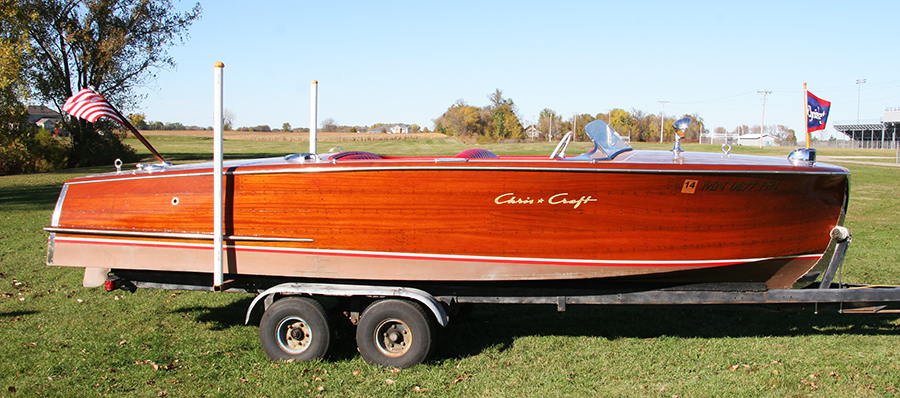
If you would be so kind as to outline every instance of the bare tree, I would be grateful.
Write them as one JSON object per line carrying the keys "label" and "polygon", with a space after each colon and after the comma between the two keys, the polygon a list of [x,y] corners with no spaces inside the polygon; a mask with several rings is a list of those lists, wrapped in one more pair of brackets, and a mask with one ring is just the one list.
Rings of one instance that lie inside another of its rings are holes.
{"label": "bare tree", "polygon": [[321,131],[326,132],[333,132],[338,131],[338,127],[339,127],[334,119],[330,117],[326,118],[321,122],[320,127]]}

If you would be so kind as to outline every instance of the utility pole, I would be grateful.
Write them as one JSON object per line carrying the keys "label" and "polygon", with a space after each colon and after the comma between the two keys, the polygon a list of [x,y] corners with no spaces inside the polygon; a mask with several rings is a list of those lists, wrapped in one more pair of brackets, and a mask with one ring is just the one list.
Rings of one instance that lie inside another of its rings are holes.
{"label": "utility pole", "polygon": [[763,139],[765,124],[765,107],[768,93],[769,94],[773,92],[771,91],[764,90],[760,90],[756,92],[762,95],[762,103],[763,107],[761,128],[759,138],[759,147],[762,148]]}
{"label": "utility pole", "polygon": [[573,129],[574,135],[573,140],[577,140],[577,122],[578,116],[576,112],[573,116],[573,123],[574,127]]}
{"label": "utility pole", "polygon": [[857,78],[856,83],[858,86],[858,103],[857,122],[857,126],[859,123],[859,116],[860,102],[860,98],[861,84],[867,83],[865,78],[862,79],[858,79]]}
{"label": "utility pole", "polygon": [[551,133],[547,134],[547,142],[553,142],[553,116],[551,113],[550,118],[550,132]]}
{"label": "utility pole", "polygon": [[665,106],[665,104],[671,101],[659,101],[662,105],[662,113],[660,127],[660,141],[661,145],[663,143],[664,129]]}
{"label": "utility pole", "polygon": [[702,144],[702,134],[704,130],[703,129],[703,123],[698,121],[700,128],[698,135],[698,143],[701,144]]}

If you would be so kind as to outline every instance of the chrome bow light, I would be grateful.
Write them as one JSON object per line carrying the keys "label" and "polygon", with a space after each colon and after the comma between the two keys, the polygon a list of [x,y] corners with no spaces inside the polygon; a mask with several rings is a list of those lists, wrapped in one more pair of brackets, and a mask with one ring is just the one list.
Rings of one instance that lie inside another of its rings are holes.
{"label": "chrome bow light", "polygon": [[679,119],[673,123],[673,127],[676,131],[675,132],[675,141],[673,149],[670,151],[675,154],[676,158],[683,151],[680,145],[680,141],[685,137],[686,131],[690,125],[692,119],[688,117],[684,117]]}

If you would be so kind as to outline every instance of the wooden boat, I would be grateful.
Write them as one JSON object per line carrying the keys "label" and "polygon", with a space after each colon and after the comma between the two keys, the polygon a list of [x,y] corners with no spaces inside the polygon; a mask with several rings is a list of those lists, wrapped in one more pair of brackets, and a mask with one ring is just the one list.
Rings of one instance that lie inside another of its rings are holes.
{"label": "wooden boat", "polygon": [[[786,288],[814,270],[829,245],[831,229],[842,224],[849,193],[849,171],[843,168],[815,162],[814,152],[799,160],[717,153],[682,153],[679,146],[670,151],[634,151],[605,123],[597,120],[586,128],[596,148],[579,156],[564,156],[565,140],[551,156],[499,156],[482,149],[467,150],[455,156],[398,157],[351,151],[225,162],[224,187],[225,275],[232,277],[246,275],[329,280],[487,283],[491,282],[591,280],[664,283],[761,282],[772,288]],[[187,165],[139,165],[138,170],[94,175],[67,181],[61,191],[50,227],[48,264],[101,270],[141,270],[211,273],[213,253],[213,166],[208,163]]]}

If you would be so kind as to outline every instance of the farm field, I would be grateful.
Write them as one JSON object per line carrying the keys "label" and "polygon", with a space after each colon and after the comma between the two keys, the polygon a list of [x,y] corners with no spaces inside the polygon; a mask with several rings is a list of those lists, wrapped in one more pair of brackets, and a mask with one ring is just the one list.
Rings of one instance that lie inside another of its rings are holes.
{"label": "farm field", "polygon": [[[108,166],[0,178],[0,397],[37,396],[233,397],[336,396],[385,397],[403,396],[466,397],[578,396],[697,397],[850,397],[900,396],[900,314],[864,315],[823,312],[784,313],[725,307],[633,307],[571,306],[562,318],[553,306],[478,306],[468,319],[452,320],[447,328],[440,328],[430,361],[406,370],[376,368],[365,363],[356,352],[352,327],[339,327],[335,349],[328,360],[306,363],[273,363],[259,347],[257,324],[243,325],[244,314],[253,294],[149,290],[107,292],[81,287],[81,269],[45,266],[47,234],[41,229],[48,224],[62,182],[75,176],[115,170]],[[846,225],[854,235],[840,278],[843,282],[900,285],[900,169],[893,161],[896,152],[883,150],[820,149],[819,157],[852,170],[851,200]],[[549,154],[557,143],[535,142],[476,145],[437,135],[404,140],[348,141],[336,138],[318,144],[322,152],[334,147],[393,155],[414,154],[453,154],[477,145],[501,154]],[[211,160],[211,137],[149,134],[149,138],[163,156],[175,163]],[[225,141],[226,158],[281,156],[308,150],[308,142],[232,136]],[[734,148],[731,152],[783,157],[793,148]],[[686,144],[685,151],[720,152],[719,145]],[[670,144],[634,144],[639,149],[671,149]],[[127,140],[149,162],[153,158],[134,139]],[[567,152],[585,151],[590,144],[574,143]]]}
{"label": "farm field", "polygon": [[[444,134],[434,133],[396,134],[375,134],[340,132],[317,132],[320,141],[365,141],[422,139],[435,138],[445,138]],[[309,141],[309,133],[301,132],[258,132],[236,131],[223,131],[223,137],[227,140],[272,141]],[[203,137],[213,138],[213,130],[145,130],[140,133],[146,137],[153,136]]]}

